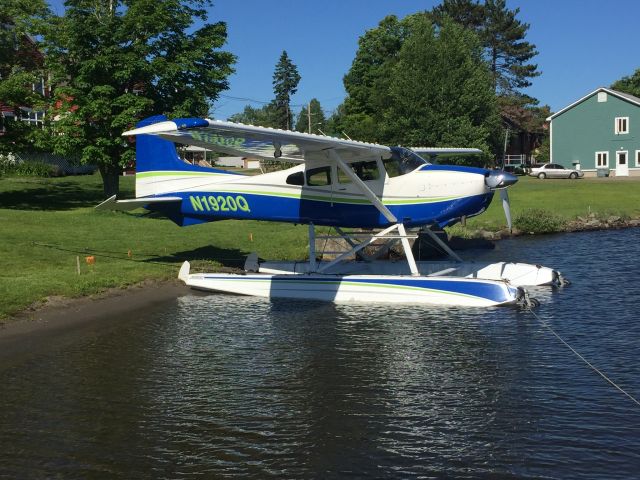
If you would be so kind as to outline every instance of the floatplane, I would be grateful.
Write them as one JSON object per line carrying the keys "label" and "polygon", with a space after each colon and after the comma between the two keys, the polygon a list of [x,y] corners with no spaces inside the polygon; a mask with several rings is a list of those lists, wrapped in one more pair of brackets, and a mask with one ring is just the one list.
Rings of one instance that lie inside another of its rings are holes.
{"label": "floatplane", "polygon": [[[309,259],[298,262],[259,261],[255,252],[247,257],[244,274],[214,273],[191,273],[189,262],[184,262],[178,277],[192,288],[235,294],[347,302],[379,302],[485,306],[525,303],[531,305],[525,286],[561,284],[563,276],[557,271],[544,266],[507,262],[488,263],[464,262],[434,231],[482,213],[487,209],[496,191],[500,193],[509,226],[511,222],[507,188],[516,183],[518,177],[500,170],[434,164],[424,159],[439,154],[481,153],[474,149],[412,149],[200,118],[168,119],[161,115],[141,121],[123,136],[136,138],[136,198],[121,200],[111,197],[96,207],[103,209],[130,210],[141,207],[164,215],[180,226],[230,219],[249,219],[309,225]],[[178,157],[176,144],[196,146],[231,155],[289,162],[296,165],[288,169],[252,176],[187,163]],[[452,257],[446,261],[416,261],[409,241],[417,236],[418,229]],[[332,227],[346,248],[330,260],[317,259],[316,226]],[[404,261],[385,261],[376,259],[393,244],[399,244],[404,256]]]}

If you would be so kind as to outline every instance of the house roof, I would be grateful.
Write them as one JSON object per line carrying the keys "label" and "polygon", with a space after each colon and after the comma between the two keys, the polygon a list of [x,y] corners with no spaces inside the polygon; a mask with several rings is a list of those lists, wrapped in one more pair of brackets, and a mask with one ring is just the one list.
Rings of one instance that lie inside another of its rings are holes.
{"label": "house roof", "polygon": [[640,107],[640,98],[633,95],[604,87],[600,87],[576,101],[560,110],[547,118],[546,120],[549,121],[560,115],[570,109],[599,92],[605,92],[609,94],[624,100],[628,101]]}

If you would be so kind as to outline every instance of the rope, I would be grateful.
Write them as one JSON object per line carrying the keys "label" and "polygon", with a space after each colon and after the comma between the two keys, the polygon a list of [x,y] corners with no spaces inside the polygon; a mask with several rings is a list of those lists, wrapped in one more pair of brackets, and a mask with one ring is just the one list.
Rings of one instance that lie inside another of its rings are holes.
{"label": "rope", "polygon": [[567,347],[580,359],[594,371],[610,384],[633,401],[635,403],[640,407],[640,402],[633,396],[627,392],[610,379],[610,378],[598,369],[586,359],[554,331],[548,323],[543,320],[530,308],[528,309],[536,319],[542,325],[558,339],[562,343]]}

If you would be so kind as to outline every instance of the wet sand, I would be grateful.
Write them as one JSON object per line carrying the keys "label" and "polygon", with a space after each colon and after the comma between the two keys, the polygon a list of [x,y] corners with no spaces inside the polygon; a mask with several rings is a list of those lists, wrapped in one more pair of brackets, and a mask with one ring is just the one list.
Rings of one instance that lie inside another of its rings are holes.
{"label": "wet sand", "polygon": [[80,335],[91,335],[126,322],[135,321],[141,312],[161,308],[178,297],[189,294],[191,290],[183,284],[176,281],[168,282],[150,282],[124,289],[111,289],[99,295],[74,299],[64,298],[55,298],[34,309],[25,311],[0,325],[0,362],[24,358],[51,345],[57,345]]}

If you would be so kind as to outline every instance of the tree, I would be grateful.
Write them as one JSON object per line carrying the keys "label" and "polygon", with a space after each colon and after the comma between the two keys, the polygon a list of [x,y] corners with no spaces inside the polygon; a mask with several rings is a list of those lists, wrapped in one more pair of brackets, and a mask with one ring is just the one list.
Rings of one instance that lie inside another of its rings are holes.
{"label": "tree", "polygon": [[[38,93],[34,85],[42,86],[43,70],[43,58],[34,39],[29,35],[34,29],[34,22],[47,16],[49,12],[44,0],[35,0],[28,2],[16,0],[0,0],[0,104],[11,109],[16,120],[23,114],[22,108],[37,109],[43,102],[42,92]],[[34,144],[37,128],[25,122],[8,120],[1,126],[5,130],[0,140],[0,153],[15,152],[34,148]]]}
{"label": "tree", "polygon": [[121,167],[134,160],[134,146],[121,137],[121,133],[132,126],[137,120],[152,114],[164,114],[178,117],[207,115],[210,104],[227,85],[227,77],[233,70],[234,56],[218,49],[226,42],[226,25],[222,22],[204,25],[194,30],[194,20],[206,22],[208,0],[65,0],[65,14],[41,25],[41,33],[43,37],[47,66],[53,77],[55,96],[52,107],[56,120],[49,125],[54,152],[62,154],[79,153],[82,163],[97,164],[103,180],[105,196],[118,194]]}
{"label": "tree", "polygon": [[319,101],[315,98],[310,101],[308,106],[303,106],[297,118],[295,129],[297,131],[318,134],[321,130],[325,128],[324,125],[326,121],[324,114]]}
{"label": "tree", "polygon": [[389,86],[392,78],[392,73],[398,54],[407,34],[407,27],[406,22],[400,21],[395,15],[390,15],[381,20],[377,28],[367,31],[358,41],[359,47],[350,69],[343,79],[344,85],[348,94],[344,104],[344,114],[340,122],[343,129],[348,132],[354,138],[381,141],[376,132],[376,121],[374,117],[384,110],[388,108],[391,102]]}
{"label": "tree", "polygon": [[529,79],[540,75],[536,64],[527,63],[538,53],[534,45],[524,40],[529,24],[523,23],[516,19],[519,9],[509,10],[506,6],[506,0],[486,0],[485,6],[486,16],[486,24],[484,25],[482,38],[488,51],[491,68],[493,75],[494,87],[497,93],[509,95],[532,84]]}
{"label": "tree", "polygon": [[640,69],[638,69],[630,76],[626,76],[618,80],[611,85],[612,89],[616,90],[633,95],[640,98]]}
{"label": "tree", "polygon": [[439,25],[447,17],[466,28],[470,29],[480,34],[485,21],[485,10],[484,5],[478,3],[477,0],[443,0],[442,4],[437,6],[432,9],[432,13],[435,23]]}
{"label": "tree", "polygon": [[376,29],[368,31],[359,41],[359,47],[351,69],[344,79],[348,97],[329,122],[334,130],[345,131],[349,136],[361,140],[412,146],[470,146],[489,151],[491,134],[499,124],[490,72],[482,57],[482,48],[477,36],[448,19],[443,20],[441,26],[435,26],[427,14],[416,14],[399,21],[394,17],[386,17]]}
{"label": "tree", "polygon": [[245,106],[243,111],[229,117],[229,121],[258,126],[277,128],[278,126],[278,113],[274,102],[267,104],[260,108],[255,108],[249,105]]}
{"label": "tree", "polygon": [[382,127],[387,143],[398,143],[417,146],[472,146],[489,152],[491,134],[498,123],[496,102],[492,87],[490,73],[482,59],[482,48],[476,35],[447,19],[436,29],[427,16],[418,15],[409,19],[411,32],[406,38],[398,55],[398,60],[394,67],[390,88],[391,104],[384,114]]}
{"label": "tree", "polygon": [[444,0],[442,4],[432,10],[433,19],[439,24],[447,17],[475,32],[479,35],[485,52],[485,58],[489,62],[493,77],[493,83],[496,93],[503,96],[519,95],[519,90],[531,85],[530,79],[540,75],[536,64],[529,63],[531,59],[537,55],[536,46],[524,40],[530,24],[523,23],[516,18],[520,9],[509,10],[506,5],[506,0],[485,0],[484,5],[472,0]]}
{"label": "tree", "polygon": [[290,97],[296,93],[298,84],[301,78],[295,65],[289,58],[286,51],[283,51],[274,71],[273,80],[273,85],[275,97],[275,104],[278,114],[278,127],[289,130],[292,124],[292,116],[290,108]]}

